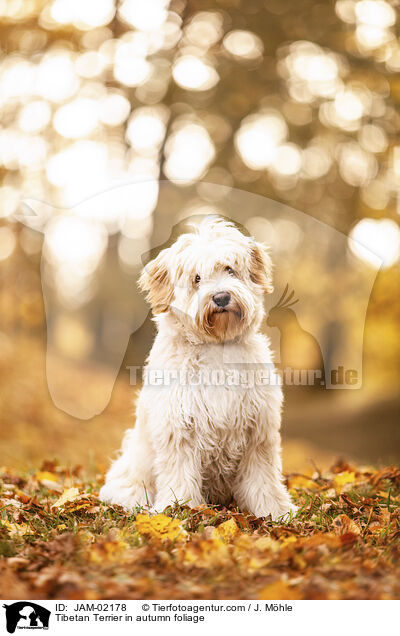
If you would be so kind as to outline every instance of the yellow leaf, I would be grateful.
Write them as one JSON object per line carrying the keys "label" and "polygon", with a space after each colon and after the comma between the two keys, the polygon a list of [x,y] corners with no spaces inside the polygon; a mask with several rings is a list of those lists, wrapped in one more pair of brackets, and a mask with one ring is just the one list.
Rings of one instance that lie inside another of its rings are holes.
{"label": "yellow leaf", "polygon": [[282,581],[278,581],[268,585],[261,590],[258,597],[261,600],[294,600],[301,599],[302,597],[298,589]]}
{"label": "yellow leaf", "polygon": [[286,537],[279,542],[281,547],[283,548],[292,543],[296,543],[298,539],[296,536],[290,535],[291,536]]}
{"label": "yellow leaf", "polygon": [[196,538],[192,537],[191,541],[185,545],[184,552],[182,556],[182,560],[185,565],[192,567],[212,569],[226,566],[229,560],[230,556],[229,552],[230,548],[225,542],[220,539],[208,538],[210,539]]}
{"label": "yellow leaf", "polygon": [[340,491],[346,484],[349,484],[354,483],[355,479],[355,473],[352,471],[345,471],[340,473],[335,476],[333,481],[336,491]]}
{"label": "yellow leaf", "polygon": [[251,570],[255,570],[260,569],[268,565],[272,559],[271,555],[267,553],[267,554],[261,556],[251,556],[248,563],[248,569]]}
{"label": "yellow leaf", "polygon": [[233,557],[236,561],[249,570],[255,570],[260,569],[268,565],[275,554],[280,550],[280,543],[269,536],[250,536],[246,534],[241,534],[236,540],[234,544]]}
{"label": "yellow leaf", "polygon": [[240,530],[237,525],[233,518],[232,518],[227,521],[219,525],[216,529],[215,533],[216,537],[223,539],[228,542],[238,535],[241,534]]}
{"label": "yellow leaf", "polygon": [[59,498],[52,506],[58,508],[63,506],[68,502],[73,501],[79,497],[81,496],[79,492],[79,489],[75,487],[71,487],[73,488],[66,489]]}
{"label": "yellow leaf", "polygon": [[313,480],[301,475],[296,475],[289,478],[289,489],[313,489],[318,488],[318,484]]}
{"label": "yellow leaf", "polygon": [[277,552],[280,548],[279,542],[272,538],[268,536],[262,536],[264,537],[257,538],[254,543],[255,548],[262,551],[266,551]]}
{"label": "yellow leaf", "polygon": [[11,537],[21,537],[25,535],[31,534],[35,534],[34,533],[28,524],[24,523],[18,524],[5,521],[4,524],[8,529]]}
{"label": "yellow leaf", "polygon": [[48,471],[39,471],[35,473],[36,480],[37,479],[41,485],[55,492],[61,493],[63,491],[63,487],[57,480],[57,475]]}
{"label": "yellow leaf", "polygon": [[94,543],[96,539],[95,535],[89,531],[83,531],[79,533],[79,537],[80,541],[84,544],[89,544],[89,545]]}
{"label": "yellow leaf", "polygon": [[37,480],[40,481],[44,480],[57,482],[58,480],[56,475],[48,471],[37,471],[35,475]]}
{"label": "yellow leaf", "polygon": [[241,534],[234,543],[233,550],[233,555],[236,560],[241,561],[247,561],[249,557],[254,544],[253,537],[248,534]]}
{"label": "yellow leaf", "polygon": [[108,540],[104,541],[99,541],[90,546],[89,557],[90,561],[94,563],[102,563],[105,561],[123,561],[124,557],[124,554],[129,546],[127,543],[121,540]]}
{"label": "yellow leaf", "polygon": [[172,541],[177,539],[181,540],[186,538],[188,536],[186,531],[182,528],[180,520],[171,518],[163,514],[159,514],[151,517],[147,514],[138,514],[136,520],[136,527],[139,533],[153,539],[163,540],[167,539]]}

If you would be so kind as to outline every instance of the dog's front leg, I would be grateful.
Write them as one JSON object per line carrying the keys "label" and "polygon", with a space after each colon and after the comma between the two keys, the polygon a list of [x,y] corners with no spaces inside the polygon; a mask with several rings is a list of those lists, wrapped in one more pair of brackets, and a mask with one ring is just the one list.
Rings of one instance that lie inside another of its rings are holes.
{"label": "dog's front leg", "polygon": [[280,435],[276,430],[269,439],[250,445],[245,454],[240,465],[233,489],[234,497],[240,508],[246,509],[258,517],[271,515],[273,520],[277,520],[283,517],[289,518],[289,513],[296,513],[296,507],[291,501],[290,496],[282,481],[280,453]]}
{"label": "dog's front leg", "polygon": [[201,473],[201,463],[199,453],[194,451],[193,445],[186,439],[178,439],[172,434],[167,443],[159,446],[155,463],[156,493],[154,508],[157,512],[161,512],[167,507],[173,505],[177,502],[181,504],[187,503],[191,508],[204,502],[201,491],[202,484]]}
{"label": "dog's front leg", "polygon": [[107,503],[120,505],[130,512],[138,506],[143,507],[150,507],[154,500],[154,475],[153,471],[154,453],[150,440],[146,424],[146,415],[139,397],[137,413],[137,419],[135,428],[128,431],[125,435],[120,456],[113,463],[106,476],[105,485],[100,489],[99,498]]}

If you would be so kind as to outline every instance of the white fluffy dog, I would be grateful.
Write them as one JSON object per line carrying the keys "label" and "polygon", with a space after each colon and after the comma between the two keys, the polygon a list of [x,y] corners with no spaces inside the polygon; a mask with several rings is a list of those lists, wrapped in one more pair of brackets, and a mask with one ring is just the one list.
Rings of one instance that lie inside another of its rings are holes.
{"label": "white fluffy dog", "polygon": [[[181,235],[172,246],[162,251],[144,269],[139,282],[147,294],[159,329],[148,359],[145,382],[138,399],[136,427],[127,431],[119,458],[112,464],[100,493],[101,500],[132,510],[137,506],[150,506],[158,512],[177,502],[187,502],[192,507],[206,502],[228,504],[232,497],[240,507],[258,516],[271,515],[274,520],[296,510],[282,481],[280,451],[280,430],[282,392],[274,371],[269,340],[258,331],[264,315],[262,294],[271,292],[271,261],[264,247],[241,233],[233,224],[212,216],[205,218],[193,233]],[[231,380],[243,376],[243,370],[261,370],[263,381],[239,383]]]}

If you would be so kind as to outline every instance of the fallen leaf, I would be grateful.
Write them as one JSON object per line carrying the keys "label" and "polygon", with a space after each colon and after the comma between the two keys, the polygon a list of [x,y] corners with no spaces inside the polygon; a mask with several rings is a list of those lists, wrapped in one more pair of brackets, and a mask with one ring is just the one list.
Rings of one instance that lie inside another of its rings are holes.
{"label": "fallen leaf", "polygon": [[293,586],[290,586],[286,583],[282,581],[278,581],[264,587],[259,593],[258,600],[297,600],[302,598],[302,596],[297,588]]}
{"label": "fallen leaf", "polygon": [[225,542],[218,538],[213,538],[215,534],[214,532],[212,538],[192,537],[191,541],[186,544],[181,557],[184,565],[199,568],[213,569],[225,566],[230,562],[230,556],[229,547]]}
{"label": "fallen leaf", "polygon": [[26,504],[30,502],[31,502],[32,498],[21,491],[19,490],[17,490],[16,494],[18,498],[22,503]]}
{"label": "fallen leaf", "polygon": [[232,518],[227,521],[221,524],[216,528],[215,535],[218,537],[223,539],[228,542],[232,540],[235,537],[241,534],[240,530],[233,518]]}
{"label": "fallen leaf", "polygon": [[255,548],[262,551],[268,550],[274,552],[280,551],[281,546],[279,542],[269,536],[264,536],[255,539],[254,546]]}
{"label": "fallen leaf", "polygon": [[215,509],[211,508],[205,504],[201,504],[199,505],[194,507],[190,510],[197,512],[195,513],[200,513],[205,516],[213,516],[211,517],[217,516],[218,513]]}
{"label": "fallen leaf", "polygon": [[339,473],[335,476],[333,480],[334,486],[337,492],[340,492],[344,486],[348,485],[346,484],[351,484],[355,482],[355,472],[351,471],[346,471]]}
{"label": "fallen leaf", "polygon": [[361,534],[361,530],[357,523],[351,519],[345,514],[341,514],[335,518],[332,522],[335,532],[339,535],[344,535],[350,533],[357,536]]}
{"label": "fallen leaf", "polygon": [[310,478],[302,475],[296,475],[289,477],[288,482],[289,488],[294,489],[314,489],[318,488],[318,484]]}
{"label": "fallen leaf", "polygon": [[287,537],[286,537],[279,541],[281,548],[283,548],[293,543],[296,543],[298,539],[298,537],[291,535]]}
{"label": "fallen leaf", "polygon": [[125,557],[124,553],[128,547],[127,543],[121,540],[100,540],[90,546],[89,555],[89,560],[94,563],[101,563],[105,561],[121,561]]}
{"label": "fallen leaf", "polygon": [[79,497],[80,497],[79,489],[75,487],[73,487],[65,490],[59,498],[52,506],[53,507],[59,508],[63,506],[68,502],[69,502],[73,501]]}
{"label": "fallen leaf", "polygon": [[36,480],[37,479],[40,483],[42,480],[58,482],[58,478],[55,474],[48,471],[39,471],[35,473]]}
{"label": "fallen leaf", "polygon": [[35,533],[28,524],[24,523],[16,524],[18,523],[10,523],[9,521],[5,521],[4,524],[8,530],[11,537],[22,537],[25,535],[30,535]]}
{"label": "fallen leaf", "polygon": [[171,518],[163,514],[159,514],[151,517],[147,514],[138,514],[135,523],[139,533],[150,538],[161,540],[185,540],[188,536],[186,531],[182,527],[180,520]]}
{"label": "fallen leaf", "polygon": [[40,482],[42,486],[46,487],[47,489],[57,493],[62,493],[63,491],[63,486],[57,482],[51,481],[45,480],[47,479],[42,479]]}
{"label": "fallen leaf", "polygon": [[376,487],[380,481],[387,479],[396,483],[400,483],[400,469],[395,466],[390,466],[385,468],[373,474],[370,479],[371,483]]}
{"label": "fallen leaf", "polygon": [[80,495],[80,497],[71,501],[66,502],[64,506],[64,510],[69,513],[84,509],[86,512],[90,512],[93,507],[93,499],[88,495]]}

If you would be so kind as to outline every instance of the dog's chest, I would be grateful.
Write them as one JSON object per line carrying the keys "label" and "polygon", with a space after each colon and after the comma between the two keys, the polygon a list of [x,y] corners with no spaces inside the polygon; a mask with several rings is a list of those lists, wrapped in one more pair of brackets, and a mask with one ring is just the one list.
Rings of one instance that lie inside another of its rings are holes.
{"label": "dog's chest", "polygon": [[229,457],[234,463],[241,456],[247,443],[251,429],[254,428],[257,413],[259,397],[254,387],[240,386],[239,366],[226,364],[219,348],[210,347],[191,359],[185,366],[185,381],[179,386],[176,402],[181,410],[183,416],[181,420],[188,433],[195,438],[199,448],[212,455],[215,460],[225,464],[229,464]]}
{"label": "dog's chest", "polygon": [[191,446],[201,453],[204,460],[210,459],[224,466],[235,464],[243,455],[253,431],[259,426],[262,419],[261,415],[268,398],[265,388],[243,381],[243,372],[248,373],[251,367],[268,358],[269,353],[268,349],[257,348],[257,354],[244,345],[220,345],[216,344],[197,347],[169,350],[164,358],[159,350],[151,363],[155,367],[155,360],[161,360],[161,367],[167,369],[179,369],[180,375],[158,392],[157,401],[149,400],[149,410],[153,410],[156,402],[158,412],[165,414],[164,421],[170,423],[171,432],[178,441],[180,437],[186,440]]}

